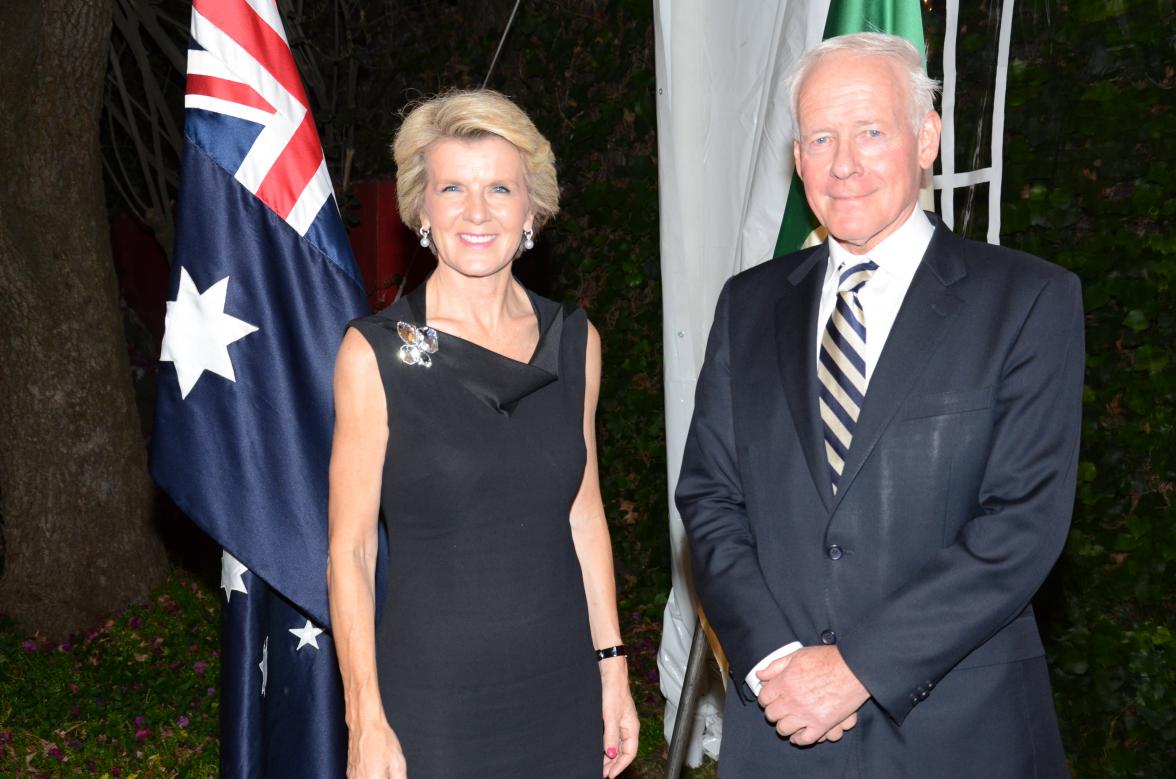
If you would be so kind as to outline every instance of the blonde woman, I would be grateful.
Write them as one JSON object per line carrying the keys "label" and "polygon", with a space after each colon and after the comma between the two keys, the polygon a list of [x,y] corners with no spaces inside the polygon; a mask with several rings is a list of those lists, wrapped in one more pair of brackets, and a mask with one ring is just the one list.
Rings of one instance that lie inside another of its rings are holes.
{"label": "blonde woman", "polygon": [[[600,338],[582,310],[566,308],[521,287],[511,266],[558,208],[558,189],[551,147],[518,106],[493,90],[452,92],[420,104],[406,118],[394,144],[401,217],[437,256],[437,269],[422,287],[379,314],[351,323],[338,355],[335,373],[336,424],[331,462],[329,592],[350,733],[348,767],[349,779],[492,777],[615,777],[634,759],[638,728],[617,616],[611,547],[599,489],[594,429],[600,370]],[[379,626],[374,618],[377,530],[381,509],[390,542],[386,600]]]}

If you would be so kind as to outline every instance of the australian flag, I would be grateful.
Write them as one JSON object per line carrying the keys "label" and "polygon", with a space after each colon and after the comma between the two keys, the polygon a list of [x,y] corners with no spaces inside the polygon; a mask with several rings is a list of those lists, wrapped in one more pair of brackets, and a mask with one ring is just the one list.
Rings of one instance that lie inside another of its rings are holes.
{"label": "australian flag", "polygon": [[332,441],[332,363],[348,321],[367,312],[363,285],[341,221],[317,132],[274,0],[194,0],[187,75],[185,137],[171,285],[162,350],[151,464],[152,474],[180,508],[224,547],[221,583],[225,599],[222,622],[222,775],[229,777],[332,777],[344,774],[347,742],[338,669],[329,630],[326,589],[328,464]]}

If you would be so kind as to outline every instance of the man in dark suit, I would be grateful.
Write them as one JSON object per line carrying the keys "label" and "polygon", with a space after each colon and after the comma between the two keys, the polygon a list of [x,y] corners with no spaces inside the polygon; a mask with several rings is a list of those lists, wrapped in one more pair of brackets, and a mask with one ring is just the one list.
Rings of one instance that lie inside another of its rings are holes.
{"label": "man in dark suit", "polygon": [[1042,647],[1030,602],[1063,548],[1072,509],[1079,440],[1084,350],[1080,287],[1074,275],[1032,256],[959,238],[916,206],[920,186],[937,153],[941,122],[932,108],[934,89],[913,46],[894,36],[863,34],[831,39],[802,57],[791,84],[796,162],[811,208],[831,236],[824,245],[770,261],[729,279],[717,304],[676,497],[691,543],[695,586],[732,669],[720,764],[722,777],[1066,777],[1066,770]]}

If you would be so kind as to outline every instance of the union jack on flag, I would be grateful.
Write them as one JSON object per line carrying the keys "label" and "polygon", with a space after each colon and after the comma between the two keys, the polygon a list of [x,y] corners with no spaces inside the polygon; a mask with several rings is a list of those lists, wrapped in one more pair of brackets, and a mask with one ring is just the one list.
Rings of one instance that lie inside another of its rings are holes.
{"label": "union jack on flag", "polygon": [[291,225],[299,235],[307,235],[334,192],[305,91],[295,65],[276,4],[270,0],[195,0],[190,28],[195,46],[189,49],[185,107],[234,118],[253,126],[235,129],[233,142],[226,144],[219,133],[205,147],[207,152],[245,187]]}
{"label": "union jack on flag", "polygon": [[342,223],[313,117],[274,0],[194,0],[191,23],[183,155],[171,289],[162,348],[151,459],[152,474],[180,508],[222,546],[221,775],[228,777],[327,777],[344,775],[347,742],[338,669],[329,628],[326,590],[327,480],[333,421],[331,383],[334,358],[348,321],[367,313],[364,289]]}

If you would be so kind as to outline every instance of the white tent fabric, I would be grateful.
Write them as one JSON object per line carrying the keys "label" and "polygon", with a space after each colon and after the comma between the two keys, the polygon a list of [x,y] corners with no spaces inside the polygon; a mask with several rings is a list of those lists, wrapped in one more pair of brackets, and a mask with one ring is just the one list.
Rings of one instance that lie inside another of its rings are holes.
{"label": "white tent fabric", "polygon": [[[673,588],[667,603],[658,662],[662,691],[667,699],[665,730],[667,740],[672,732],[696,619],[684,530],[672,500],[693,405],[694,390],[718,293],[727,277],[772,257],[792,174],[790,119],[783,81],[801,52],[821,41],[830,0],[741,0],[731,3],[708,0],[654,0],[655,31],[666,428]],[[989,166],[975,170],[956,172],[954,142],[955,54],[959,1],[947,0],[944,50],[944,131],[941,147],[942,173],[932,180],[950,228],[954,190],[988,182],[988,241],[999,244],[1004,104],[1014,0],[1001,2]],[[717,759],[721,737],[722,683],[717,677],[703,694],[695,713],[686,762],[698,766],[704,753]],[[924,191],[924,207],[931,207],[934,198]]]}
{"label": "white tent fabric", "polygon": [[[734,4],[702,0],[655,0],[660,221],[664,317],[666,416],[673,588],[666,608],[663,635],[658,660],[663,695],[667,696],[666,735],[671,733],[696,617],[691,594],[683,529],[672,500],[686,433],[693,408],[694,388],[719,290],[730,275],[772,257],[792,170],[787,98],[780,86],[795,58],[821,38],[829,0],[742,0]],[[711,685],[698,706],[687,763],[698,766],[705,752],[717,758],[721,727],[722,685]]]}

